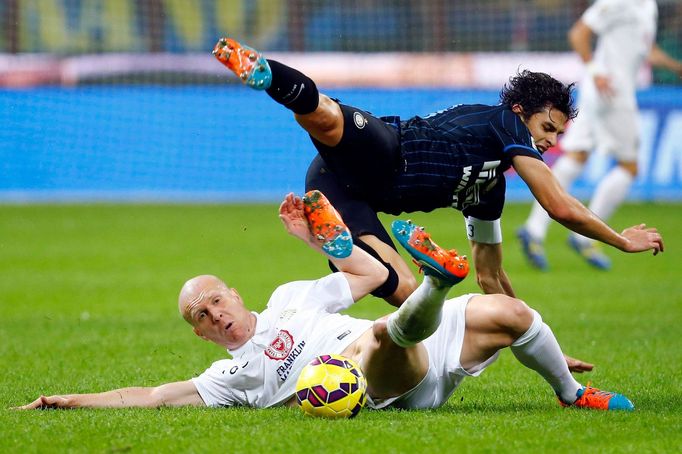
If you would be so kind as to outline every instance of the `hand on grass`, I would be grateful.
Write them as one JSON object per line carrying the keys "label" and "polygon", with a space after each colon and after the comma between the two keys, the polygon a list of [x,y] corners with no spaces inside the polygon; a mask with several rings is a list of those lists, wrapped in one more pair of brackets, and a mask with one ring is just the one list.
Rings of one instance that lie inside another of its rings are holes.
{"label": "hand on grass", "polygon": [[64,397],[60,396],[40,396],[39,398],[32,402],[23,406],[15,407],[11,409],[18,410],[45,409],[72,408],[73,406],[70,400]]}

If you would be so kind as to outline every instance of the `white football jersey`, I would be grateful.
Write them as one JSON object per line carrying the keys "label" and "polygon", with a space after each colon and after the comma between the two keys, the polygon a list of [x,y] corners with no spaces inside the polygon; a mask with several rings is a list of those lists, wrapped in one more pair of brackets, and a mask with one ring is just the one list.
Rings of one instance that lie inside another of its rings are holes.
{"label": "white football jersey", "polygon": [[192,379],[200,395],[207,406],[245,406],[262,408],[283,404],[294,395],[297,378],[304,366],[321,354],[340,353],[370,327],[373,322],[337,314],[354,303],[349,285],[343,273],[334,273],[316,281],[298,281],[279,286],[272,295],[265,310],[261,314],[255,313],[257,320],[255,335],[243,346],[230,352],[234,358],[216,361],[200,376]]}
{"label": "white football jersey", "polygon": [[655,40],[658,10],[655,0],[598,0],[585,11],[581,19],[597,36],[597,41],[594,57],[594,61],[597,67],[603,70],[610,78],[617,95],[634,98],[638,71],[649,55]]}

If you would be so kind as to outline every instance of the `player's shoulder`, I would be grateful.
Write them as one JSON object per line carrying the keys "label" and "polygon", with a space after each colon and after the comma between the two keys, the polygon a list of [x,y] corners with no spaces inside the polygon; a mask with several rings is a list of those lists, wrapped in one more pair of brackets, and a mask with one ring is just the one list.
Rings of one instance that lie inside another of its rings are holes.
{"label": "player's shoulder", "polygon": [[288,303],[308,287],[310,286],[311,281],[292,281],[280,285],[275,289],[271,295],[267,305],[269,309],[286,306]]}
{"label": "player's shoulder", "polygon": [[632,0],[596,0],[591,6],[591,8],[602,8],[609,7],[607,8],[627,6],[632,3]]}
{"label": "player's shoulder", "polygon": [[490,123],[495,127],[504,129],[511,132],[520,132],[525,134],[528,131],[519,115],[513,112],[509,106],[503,105],[497,105],[495,109],[490,111]]}
{"label": "player's shoulder", "polygon": [[267,306],[270,309],[281,309],[293,305],[299,305],[303,304],[307,301],[313,300],[331,292],[337,292],[340,282],[347,283],[342,273],[332,273],[321,278],[313,280],[301,280],[285,283],[277,287],[271,296]]}
{"label": "player's shoulder", "polygon": [[600,15],[616,15],[629,14],[633,12],[640,14],[648,10],[657,10],[657,5],[655,0],[596,0],[585,12]]}
{"label": "player's shoulder", "polygon": [[422,118],[425,120],[430,120],[436,118],[451,118],[466,117],[482,113],[484,114],[495,106],[480,104],[456,104],[440,110],[430,113]]}

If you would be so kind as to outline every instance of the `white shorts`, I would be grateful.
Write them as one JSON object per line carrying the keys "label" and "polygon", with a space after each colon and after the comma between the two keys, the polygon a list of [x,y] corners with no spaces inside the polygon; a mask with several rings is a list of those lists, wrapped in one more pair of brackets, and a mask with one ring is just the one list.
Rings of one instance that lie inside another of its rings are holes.
{"label": "white shorts", "polygon": [[465,377],[480,375],[484,369],[497,359],[499,352],[484,362],[467,370],[462,368],[460,362],[460,354],[462,349],[465,330],[465,309],[470,299],[479,294],[469,294],[445,301],[441,324],[434,334],[423,342],[429,357],[429,368],[425,377],[416,387],[389,403],[391,407],[417,409],[436,408],[444,405]]}
{"label": "white shorts", "polygon": [[567,130],[561,142],[562,149],[568,152],[584,151],[589,152],[596,150],[601,153],[610,155],[620,162],[636,162],[639,146],[639,127],[637,107],[625,101],[620,102],[616,99],[609,100],[600,99],[597,94],[587,93],[581,98],[579,105],[579,114]]}

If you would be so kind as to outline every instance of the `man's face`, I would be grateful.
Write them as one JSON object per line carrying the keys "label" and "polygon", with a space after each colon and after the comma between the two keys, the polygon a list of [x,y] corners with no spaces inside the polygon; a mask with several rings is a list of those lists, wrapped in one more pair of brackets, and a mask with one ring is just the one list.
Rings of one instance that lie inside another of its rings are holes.
{"label": "man's face", "polygon": [[190,322],[194,328],[194,332],[199,336],[231,350],[240,347],[253,336],[255,329],[255,317],[245,306],[240,296],[235,289],[230,289],[221,281],[216,278],[195,278],[196,284],[185,294],[181,294],[181,311],[186,320]]}
{"label": "man's face", "polygon": [[526,118],[523,114],[523,108],[519,105],[512,106],[512,111],[518,114],[532,135],[535,144],[539,151],[543,153],[558,143],[558,137],[565,131],[565,125],[568,120],[567,116],[560,111],[549,106],[543,110],[532,115]]}

